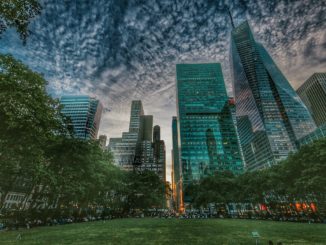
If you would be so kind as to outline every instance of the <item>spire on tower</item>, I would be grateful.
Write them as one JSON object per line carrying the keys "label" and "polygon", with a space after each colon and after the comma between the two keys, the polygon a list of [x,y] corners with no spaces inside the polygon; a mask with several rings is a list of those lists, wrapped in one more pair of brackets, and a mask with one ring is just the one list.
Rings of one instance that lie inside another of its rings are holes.
{"label": "spire on tower", "polygon": [[230,10],[228,6],[226,7],[231,21],[232,28],[234,29],[235,27],[232,15]]}

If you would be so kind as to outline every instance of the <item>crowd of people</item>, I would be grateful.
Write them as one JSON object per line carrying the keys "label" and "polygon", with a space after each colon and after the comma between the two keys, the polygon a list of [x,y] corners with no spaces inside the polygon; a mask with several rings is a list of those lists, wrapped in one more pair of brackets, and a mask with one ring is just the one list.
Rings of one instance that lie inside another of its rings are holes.
{"label": "crowd of people", "polygon": [[209,213],[194,211],[188,211],[178,217],[180,218],[189,219],[212,218],[225,218],[244,219],[265,220],[280,221],[293,222],[316,223],[326,223],[326,216],[321,214],[313,213],[304,213],[284,214],[280,213],[262,212],[251,212],[232,214],[218,212],[214,213]]}
{"label": "crowd of people", "polygon": [[74,223],[98,221],[103,221],[103,222],[114,219],[129,218],[146,218],[144,217],[167,219],[175,218],[182,219],[207,219],[216,218],[223,219],[227,218],[242,219],[269,220],[277,221],[294,222],[317,223],[326,223],[326,217],[322,215],[314,213],[306,214],[308,213],[286,214],[274,214],[267,212],[254,212],[240,213],[231,215],[224,212],[211,212],[199,210],[186,210],[184,213],[180,214],[172,210],[159,209],[159,210],[154,209],[152,210],[133,210],[127,213],[119,211],[103,212],[93,212],[93,214],[82,213],[71,215],[55,215],[39,218],[30,218],[16,215],[16,217],[0,218],[0,230],[16,230],[20,228],[24,228],[29,229],[34,227],[62,225]]}

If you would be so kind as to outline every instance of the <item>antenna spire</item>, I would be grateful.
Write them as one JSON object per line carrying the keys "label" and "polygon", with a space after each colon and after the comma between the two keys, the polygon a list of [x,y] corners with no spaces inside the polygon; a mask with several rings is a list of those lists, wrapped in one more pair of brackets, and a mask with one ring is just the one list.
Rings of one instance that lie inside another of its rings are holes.
{"label": "antenna spire", "polygon": [[226,7],[231,21],[232,28],[234,29],[235,27],[232,15],[230,10],[228,6]]}

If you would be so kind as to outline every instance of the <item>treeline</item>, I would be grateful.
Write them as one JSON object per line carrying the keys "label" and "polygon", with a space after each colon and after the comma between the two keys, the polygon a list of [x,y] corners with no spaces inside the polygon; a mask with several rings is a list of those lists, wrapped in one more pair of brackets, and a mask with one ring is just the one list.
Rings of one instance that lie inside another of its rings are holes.
{"label": "treeline", "polygon": [[194,183],[187,188],[185,194],[189,196],[192,206],[198,208],[204,208],[211,204],[245,203],[260,204],[266,204],[271,208],[277,206],[277,204],[313,203],[317,204],[319,211],[326,212],[326,137],[309,145],[305,145],[297,152],[291,155],[285,160],[270,168],[252,172],[247,172],[241,175],[236,176],[229,172],[216,173],[215,175],[209,176],[198,182]]}
{"label": "treeline", "polygon": [[127,212],[131,209],[154,207],[162,206],[164,183],[153,172],[125,172],[114,166],[112,156],[100,148],[98,142],[82,140],[73,137],[73,130],[69,123],[69,118],[65,118],[62,114],[59,102],[50,97],[46,91],[46,82],[42,76],[30,70],[27,66],[16,60],[12,56],[0,54],[0,178],[0,209],[2,213],[6,210],[5,203],[9,193],[26,194],[14,203],[19,203],[10,209],[33,211],[37,210],[46,212],[73,209],[106,208],[119,209]]}

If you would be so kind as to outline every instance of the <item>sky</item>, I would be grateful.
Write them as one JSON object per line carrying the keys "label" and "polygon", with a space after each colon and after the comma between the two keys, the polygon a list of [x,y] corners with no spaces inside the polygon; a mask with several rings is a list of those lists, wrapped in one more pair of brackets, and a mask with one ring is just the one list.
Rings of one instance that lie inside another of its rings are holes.
{"label": "sky", "polygon": [[104,134],[110,137],[120,137],[123,131],[128,131],[131,100],[142,99],[146,115],[154,115],[154,125],[160,125],[162,138],[166,142],[168,180],[170,179],[172,139],[171,134],[172,116],[176,116],[175,64],[186,62],[221,62],[228,93],[232,97],[232,82],[230,77],[229,50],[231,25],[226,6],[230,9],[236,26],[247,19],[257,40],[263,44],[292,85],[296,90],[313,72],[326,72],[326,0],[236,0],[232,1],[186,0],[42,0],[42,14],[33,20],[30,28],[31,34],[25,47],[14,30],[9,30],[0,38],[0,53],[10,53],[25,63],[32,69],[43,74],[48,82],[48,92],[54,97],[69,94],[85,94],[98,97],[105,107],[102,117],[99,134]]}

